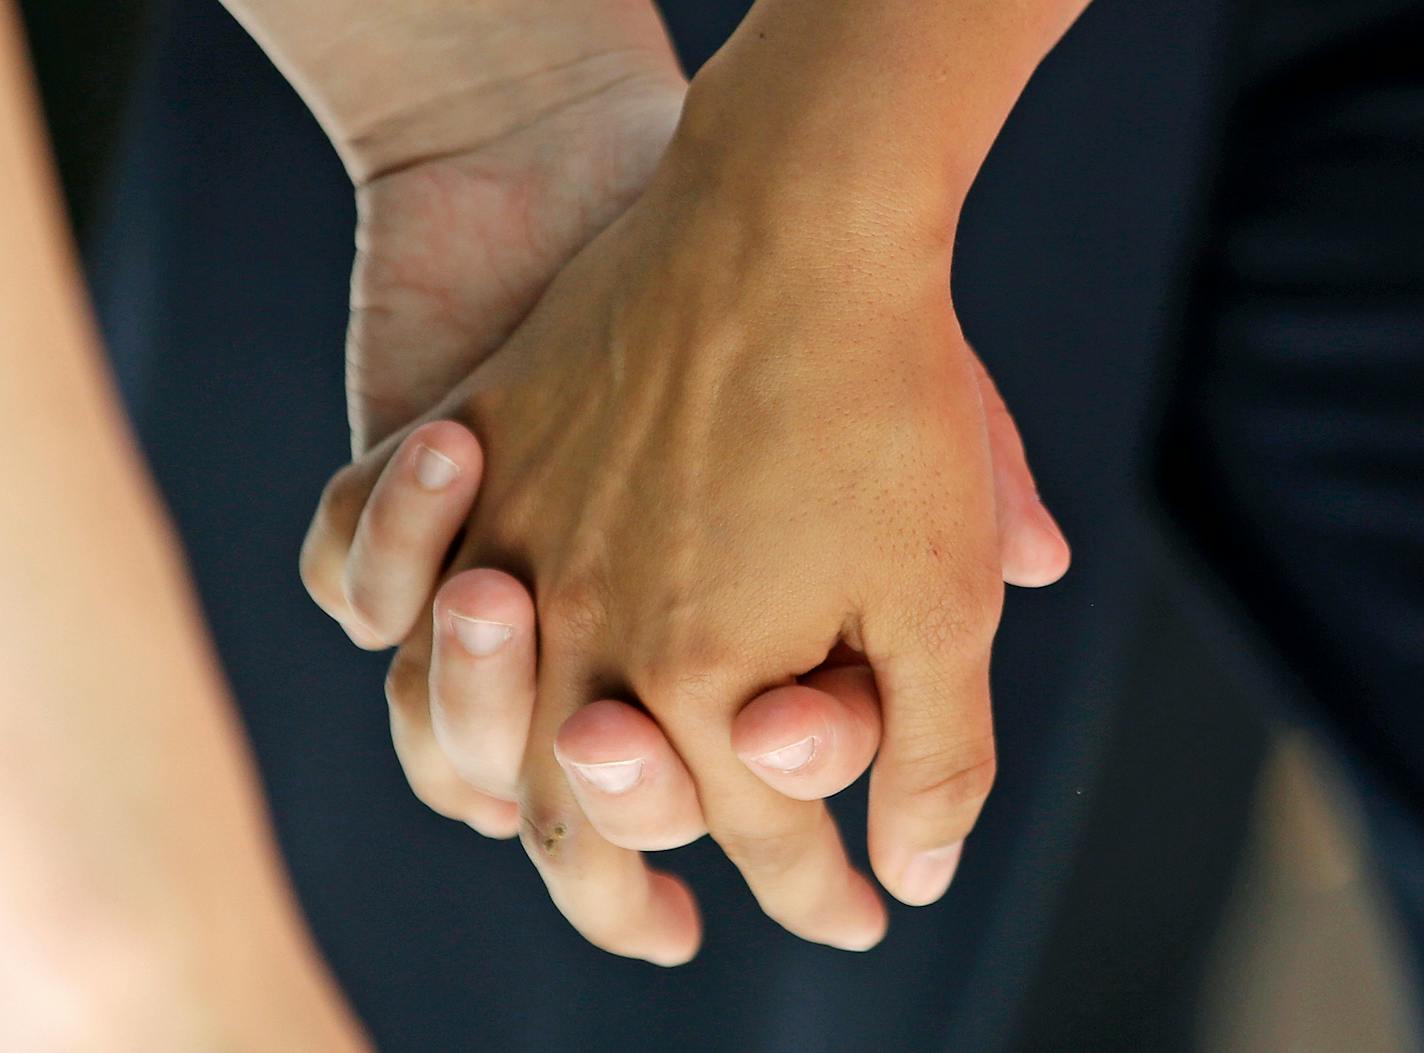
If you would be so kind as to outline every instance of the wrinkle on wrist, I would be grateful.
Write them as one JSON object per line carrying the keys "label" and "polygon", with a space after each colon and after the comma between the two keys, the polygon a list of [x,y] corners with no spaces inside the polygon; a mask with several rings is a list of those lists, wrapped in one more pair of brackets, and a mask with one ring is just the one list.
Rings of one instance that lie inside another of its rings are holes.
{"label": "wrinkle on wrist", "polygon": [[224,0],[228,7],[262,46],[318,118],[356,182],[415,160],[472,149],[557,108],[634,75],[681,81],[679,66],[652,0],[414,0],[391,7],[361,0]]}
{"label": "wrinkle on wrist", "polygon": [[371,113],[350,123],[332,140],[357,185],[423,162],[490,147],[524,130],[604,95],[611,98],[621,91],[678,94],[684,90],[680,75],[653,56],[629,48],[587,55],[550,70],[528,73],[514,79],[451,84],[435,87],[429,95],[407,102],[402,109]]}

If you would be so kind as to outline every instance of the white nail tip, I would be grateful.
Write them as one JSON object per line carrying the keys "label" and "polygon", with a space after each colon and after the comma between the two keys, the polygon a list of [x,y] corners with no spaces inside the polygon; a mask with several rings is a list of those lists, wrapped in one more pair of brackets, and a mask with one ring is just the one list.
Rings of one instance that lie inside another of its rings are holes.
{"label": "white nail tip", "polygon": [[783,774],[793,773],[807,766],[814,757],[818,743],[815,736],[808,736],[803,739],[788,745],[753,758],[758,765]]}
{"label": "white nail tip", "polygon": [[475,657],[486,657],[495,653],[513,636],[513,626],[495,621],[474,618],[451,612],[450,617],[451,627],[457,639],[466,651]]}
{"label": "white nail tip", "polygon": [[602,792],[613,795],[625,793],[632,789],[641,779],[644,767],[644,760],[640,759],[590,764],[570,764],[583,779]]}
{"label": "white nail tip", "polygon": [[415,472],[417,480],[424,489],[432,491],[444,490],[456,477],[460,471],[459,465],[452,459],[423,444],[418,447],[415,459]]}

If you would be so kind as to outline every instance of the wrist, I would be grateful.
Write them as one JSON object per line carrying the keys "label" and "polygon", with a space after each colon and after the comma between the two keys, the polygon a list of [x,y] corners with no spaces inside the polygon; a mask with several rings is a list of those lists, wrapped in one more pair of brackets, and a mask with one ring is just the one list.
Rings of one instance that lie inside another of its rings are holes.
{"label": "wrist", "polygon": [[550,58],[547,65],[524,64],[503,74],[488,68],[462,82],[426,78],[430,90],[409,92],[397,105],[364,102],[350,107],[350,116],[331,129],[331,138],[353,181],[359,185],[425,161],[480,151],[525,130],[555,120],[567,112],[581,112],[605,99],[614,108],[622,99],[665,95],[681,97],[686,83],[670,52],[665,55],[633,49],[614,52],[595,52],[575,58]]}
{"label": "wrist", "polygon": [[946,267],[969,179],[954,179],[913,156],[918,148],[867,128],[853,128],[838,116],[834,100],[819,100],[801,83],[784,94],[767,91],[746,73],[738,55],[723,52],[691,81],[676,129],[653,185],[682,208],[710,200],[741,215],[747,225],[794,240],[806,235],[826,252],[872,246],[876,253],[920,256]]}
{"label": "wrist", "polygon": [[652,0],[487,0],[476,5],[460,0],[414,0],[388,10],[357,0],[330,0],[320,5],[292,4],[285,0],[227,0],[228,4],[307,102],[358,184],[420,161],[478,149],[578,102],[631,83],[682,88],[682,75]]}
{"label": "wrist", "polygon": [[819,228],[874,235],[937,253],[948,251],[977,164],[960,157],[931,120],[895,115],[893,105],[848,105],[847,98],[867,95],[844,71],[814,55],[792,66],[757,35],[738,33],[691,81],[665,168],[726,193],[747,197],[772,197],[778,214],[801,215]]}
{"label": "wrist", "polygon": [[927,232],[944,245],[951,239],[964,199],[995,137],[1037,64],[1087,0],[946,0],[929,6],[917,0],[759,0],[735,34],[693,80],[676,143],[691,160],[719,166],[728,180],[794,183],[798,193],[818,199],[823,207],[849,209],[851,220]]}

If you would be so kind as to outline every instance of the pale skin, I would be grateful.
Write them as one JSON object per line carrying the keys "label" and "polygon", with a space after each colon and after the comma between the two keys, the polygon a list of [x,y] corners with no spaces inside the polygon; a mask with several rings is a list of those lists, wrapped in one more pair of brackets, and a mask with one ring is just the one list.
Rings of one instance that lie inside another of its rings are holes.
{"label": "pale skin", "polygon": [[[495,562],[533,581],[536,600],[496,570],[454,576],[437,599],[434,633],[420,613],[480,476],[479,448],[452,423],[427,423],[417,439],[398,432],[329,487],[303,559],[308,587],[361,644],[404,642],[389,685],[396,744],[414,786],[437,809],[503,833],[522,812],[524,840],[559,904],[586,936],[614,951],[672,963],[696,950],[696,913],[680,885],[648,872],[629,850],[679,843],[707,826],[738,863],[768,912],[798,934],[842,947],[870,946],[884,929],[875,893],[849,866],[820,804],[788,800],[789,777],[757,770],[737,721],[845,643],[867,658],[884,704],[885,735],[872,780],[871,857],[881,883],[909,903],[931,902],[944,890],[993,774],[986,673],[1001,580],[1043,584],[1066,568],[1067,550],[1036,502],[1012,425],[959,333],[948,291],[948,260],[959,201],[1028,74],[1077,13],[1079,4],[818,5],[764,0],[701,82],[648,192],[571,263],[513,337],[429,415],[468,424],[490,452],[481,496],[452,569]],[[850,736],[842,757],[852,778],[872,751],[853,736],[875,706],[865,679],[798,696]],[[426,516],[398,494],[417,491],[422,449],[460,469]],[[496,653],[458,658],[454,613],[509,627]],[[573,764],[600,765],[606,775],[640,760],[639,781],[612,803]],[[587,705],[610,687],[638,698],[654,720],[613,699]],[[537,678],[530,675],[535,611],[540,630]],[[366,307],[358,267],[356,332]],[[358,350],[376,357],[382,344],[357,339]]]}
{"label": "pale skin", "polygon": [[10,440],[0,450],[5,495],[0,507],[0,711],[6,732],[0,738],[0,1049],[58,1052],[189,1053],[194,1050],[266,1051],[292,1048],[355,1053],[369,1048],[312,946],[278,862],[250,764],[170,529],[129,435],[101,358],[40,130],[14,9],[0,2],[0,279],[0,409]]}

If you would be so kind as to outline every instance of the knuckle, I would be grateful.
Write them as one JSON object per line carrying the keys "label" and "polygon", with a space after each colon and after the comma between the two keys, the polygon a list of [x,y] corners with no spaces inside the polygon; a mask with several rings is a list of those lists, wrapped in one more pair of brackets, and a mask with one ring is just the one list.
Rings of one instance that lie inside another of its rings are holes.
{"label": "knuckle", "polygon": [[457,776],[441,770],[430,764],[411,764],[404,767],[408,784],[416,798],[433,811],[447,818],[461,819],[459,803],[462,789]]}
{"label": "knuckle", "polygon": [[388,489],[374,495],[361,514],[359,522],[360,545],[368,554],[381,558],[388,558],[403,552],[407,547],[418,542],[427,521],[422,517],[412,516],[402,505],[399,494]]}
{"label": "knuckle", "polygon": [[364,579],[348,577],[343,586],[343,593],[346,604],[363,631],[373,637],[375,643],[382,644],[389,643],[393,635],[383,623],[386,617],[386,607],[382,593]]}
{"label": "knuckle", "polygon": [[494,480],[484,482],[483,499],[487,507],[497,507],[498,514],[487,528],[493,540],[502,545],[514,545],[529,532],[529,528],[547,514],[547,496],[535,488],[515,483],[500,489],[495,489]]}
{"label": "knuckle", "polygon": [[792,872],[804,857],[803,845],[800,838],[781,832],[772,832],[722,829],[712,831],[712,837],[734,865],[745,874],[755,874],[759,880],[774,882]]}
{"label": "knuckle", "polygon": [[909,799],[937,812],[948,810],[955,813],[977,809],[989,795],[996,777],[997,756],[991,739],[921,754],[904,765],[905,788]]}
{"label": "knuckle", "polygon": [[310,536],[301,551],[298,566],[300,579],[309,596],[320,607],[327,612],[333,614],[341,609],[345,602],[339,575],[334,572],[334,561],[325,558],[326,553],[318,550],[324,542]]}
{"label": "knuckle", "polygon": [[349,529],[357,520],[369,494],[369,485],[358,463],[353,462],[340,469],[328,480],[319,500],[317,515],[319,523],[333,530]]}
{"label": "knuckle", "polygon": [[542,630],[574,640],[588,640],[599,634],[605,625],[607,606],[607,590],[597,578],[591,575],[584,575],[562,583],[549,589],[538,601],[538,620]]}
{"label": "knuckle", "polygon": [[633,680],[633,686],[639,697],[650,700],[675,700],[712,705],[725,699],[728,689],[742,673],[742,667],[729,653],[710,646],[702,646],[674,656],[664,656],[645,661]]}
{"label": "knuckle", "polygon": [[424,663],[411,656],[409,652],[401,650],[392,661],[386,675],[385,692],[388,703],[393,710],[403,713],[409,713],[413,708],[427,703],[428,693],[427,673]]}
{"label": "knuckle", "polygon": [[408,736],[401,720],[392,718],[392,738],[397,756],[411,791],[418,800],[437,814],[454,819],[463,819],[464,804],[468,801],[468,789],[435,749],[418,736]]}
{"label": "knuckle", "polygon": [[991,584],[975,581],[949,585],[912,615],[911,633],[916,642],[931,653],[977,656],[987,653],[992,645],[998,626],[1002,603],[1002,582]]}

